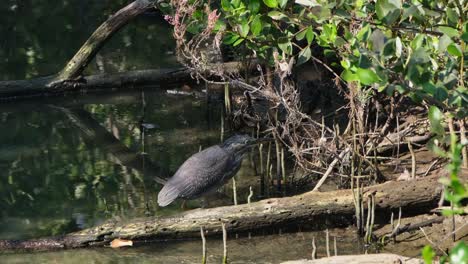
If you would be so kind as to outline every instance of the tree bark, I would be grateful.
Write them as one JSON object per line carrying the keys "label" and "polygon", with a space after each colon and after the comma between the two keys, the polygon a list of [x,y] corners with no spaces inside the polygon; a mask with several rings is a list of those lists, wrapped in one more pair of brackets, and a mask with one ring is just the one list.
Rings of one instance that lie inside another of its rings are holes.
{"label": "tree bark", "polygon": [[141,70],[115,74],[105,74],[93,75],[85,77],[79,82],[77,82],[65,89],[52,89],[47,86],[54,80],[54,76],[45,77],[29,80],[24,80],[6,81],[0,82],[0,98],[5,100],[10,98],[27,97],[40,96],[44,95],[48,96],[56,94],[62,94],[67,91],[84,90],[91,91],[105,89],[115,89],[125,87],[130,88],[134,86],[138,86],[150,84],[160,84],[158,85],[181,83],[192,80],[191,75],[189,70],[182,68],[177,69],[165,69]]}
{"label": "tree bark", "polygon": [[104,45],[108,39],[131,20],[147,10],[153,7],[152,2],[148,0],[136,0],[120,10],[99,26],[74,56],[67,64],[50,85],[59,84],[65,81],[75,79],[80,76],[85,68],[98,52]]}
{"label": "tree bark", "polygon": [[[115,238],[129,239],[135,242],[153,239],[188,238],[199,237],[200,225],[208,235],[221,235],[221,223],[225,223],[227,231],[231,233],[240,233],[270,227],[285,227],[293,225],[307,226],[311,229],[323,229],[323,226],[332,227],[351,225],[355,211],[353,200],[353,194],[351,190],[340,190],[328,192],[311,192],[290,197],[267,199],[252,203],[235,206],[227,206],[208,209],[197,209],[173,216],[165,217],[152,217],[137,219],[124,223],[110,222],[91,228],[59,237],[20,241],[0,241],[0,249],[6,250],[25,249],[41,249],[74,248],[90,246],[106,245]],[[376,214],[386,217],[401,207],[404,213],[412,214],[426,212],[435,207],[440,199],[443,188],[438,181],[438,177],[433,176],[409,181],[389,182],[364,188],[364,207],[370,194],[374,194],[376,206]],[[466,181],[467,175],[461,175]]]}

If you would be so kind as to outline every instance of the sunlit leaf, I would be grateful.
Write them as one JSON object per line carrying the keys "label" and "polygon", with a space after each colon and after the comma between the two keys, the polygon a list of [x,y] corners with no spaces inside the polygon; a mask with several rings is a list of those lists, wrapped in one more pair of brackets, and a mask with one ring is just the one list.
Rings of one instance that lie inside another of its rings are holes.
{"label": "sunlit leaf", "polygon": [[321,4],[320,4],[315,0],[295,0],[295,3],[301,5],[309,7],[314,7],[321,6]]}
{"label": "sunlit leaf", "polygon": [[369,85],[371,84],[379,81],[379,77],[378,76],[375,72],[370,69],[368,69],[358,68],[356,71],[357,76],[358,76],[360,82],[365,85]]}
{"label": "sunlit leaf", "polygon": [[422,249],[422,257],[425,263],[426,264],[432,264],[432,262],[434,258],[436,255],[434,251],[431,246],[427,245]]}
{"label": "sunlit leaf", "polygon": [[468,262],[468,245],[463,241],[459,241],[450,251],[450,263],[467,264]]}
{"label": "sunlit leaf", "polygon": [[264,4],[269,7],[272,8],[276,8],[278,6],[278,2],[275,0],[263,0]]}
{"label": "sunlit leaf", "polygon": [[251,23],[251,31],[254,36],[255,36],[259,35],[262,30],[263,24],[262,26],[261,16],[259,15],[257,15],[253,20]]}
{"label": "sunlit leaf", "polygon": [[272,11],[268,13],[268,16],[275,20],[280,20],[284,18],[286,18],[288,17],[284,14],[278,11]]}

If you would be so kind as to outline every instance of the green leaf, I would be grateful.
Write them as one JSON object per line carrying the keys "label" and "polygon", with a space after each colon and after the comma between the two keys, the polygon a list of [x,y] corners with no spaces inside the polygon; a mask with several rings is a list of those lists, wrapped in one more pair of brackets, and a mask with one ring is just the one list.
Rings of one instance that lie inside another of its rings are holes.
{"label": "green leaf", "polygon": [[306,32],[306,38],[309,46],[310,45],[311,45],[312,42],[314,38],[314,33],[312,27],[313,26],[309,26]]}
{"label": "green leaf", "polygon": [[280,20],[284,18],[286,18],[288,17],[284,14],[278,11],[272,11],[268,13],[268,16],[275,20]]}
{"label": "green leaf", "polygon": [[447,52],[452,55],[457,57],[461,57],[463,54],[459,45],[455,43],[452,43],[447,46]]}
{"label": "green leaf", "polygon": [[441,53],[445,52],[446,51],[449,44],[453,43],[452,39],[448,36],[445,34],[439,39],[438,48],[438,52]]}
{"label": "green leaf", "polygon": [[288,1],[289,0],[279,0],[279,6],[282,8],[284,8],[286,5]]}
{"label": "green leaf", "polygon": [[232,44],[237,40],[241,37],[240,36],[236,34],[231,34],[233,33],[226,35],[223,41],[223,43],[228,45]]}
{"label": "green leaf", "polygon": [[229,0],[222,0],[221,2],[221,6],[224,11],[229,11],[231,9],[231,5]]}
{"label": "green leaf", "polygon": [[468,262],[468,245],[463,241],[459,241],[450,251],[450,263],[467,264]]}
{"label": "green leaf", "polygon": [[351,66],[351,64],[349,60],[347,59],[345,59],[340,62],[340,63],[342,67],[346,70],[350,68]]}
{"label": "green leaf", "polygon": [[315,0],[295,0],[295,3],[301,5],[309,7],[314,7],[321,6],[321,4],[320,4]]}
{"label": "green leaf", "polygon": [[260,8],[260,1],[258,0],[250,0],[248,5],[248,9],[250,10],[252,14],[257,14],[259,12]]}
{"label": "green leaf", "polygon": [[276,8],[278,6],[278,2],[275,0],[263,0],[264,4],[269,7],[272,8]]}
{"label": "green leaf", "polygon": [[436,134],[443,136],[445,132],[445,130],[443,126],[443,120],[444,116],[442,112],[435,106],[431,106],[429,110],[429,119],[431,126],[431,131]]}
{"label": "green leaf", "polygon": [[466,43],[468,43],[468,32],[464,32],[461,36],[461,39]]}
{"label": "green leaf", "polygon": [[346,70],[342,72],[341,76],[346,82],[350,82],[359,80],[359,77],[350,70]]}
{"label": "green leaf", "polygon": [[402,51],[402,43],[400,38],[398,37],[396,37],[395,42],[395,55],[399,58],[401,57]]}
{"label": "green leaf", "polygon": [[434,258],[436,255],[434,251],[430,245],[426,245],[422,250],[422,257],[425,263],[426,264],[432,264],[432,262]]}
{"label": "green leaf", "polygon": [[444,26],[439,26],[438,29],[443,33],[449,36],[450,37],[457,37],[459,34],[458,30],[452,27]]}
{"label": "green leaf", "polygon": [[262,30],[263,26],[262,24],[261,17],[262,16],[258,15],[257,14],[251,23],[251,31],[254,36],[258,36]]}
{"label": "green leaf", "polygon": [[365,85],[369,85],[379,81],[380,79],[376,73],[370,69],[357,68],[356,73],[358,77],[360,82]]}
{"label": "green leaf", "polygon": [[238,29],[240,36],[245,38],[249,32],[250,31],[250,27],[246,21],[244,22],[240,25],[239,24]]}
{"label": "green leaf", "polygon": [[402,3],[401,5],[401,0],[377,0],[375,7],[378,18],[388,24],[392,24],[399,18],[401,11]]}
{"label": "green leaf", "polygon": [[451,23],[456,24],[457,24],[459,17],[459,16],[455,10],[452,8],[448,7],[446,8],[447,16],[448,18]]}
{"label": "green leaf", "polygon": [[304,38],[306,35],[308,29],[303,29],[301,32],[296,35],[296,40],[300,41],[300,40],[304,39]]}
{"label": "green leaf", "polygon": [[311,57],[311,50],[309,46],[308,46],[305,48],[299,53],[298,58],[297,65],[300,65],[308,61]]}
{"label": "green leaf", "polygon": [[239,45],[240,44],[246,39],[243,38],[241,38],[239,39],[233,43],[233,45],[234,47]]}
{"label": "green leaf", "polygon": [[280,37],[278,40],[278,47],[286,54],[291,55],[292,51],[292,43],[291,43],[289,38],[285,37]]}

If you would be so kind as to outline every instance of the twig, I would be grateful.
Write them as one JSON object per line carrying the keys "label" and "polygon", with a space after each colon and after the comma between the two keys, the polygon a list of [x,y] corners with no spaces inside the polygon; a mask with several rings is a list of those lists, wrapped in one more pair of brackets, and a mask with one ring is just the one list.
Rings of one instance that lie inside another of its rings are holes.
{"label": "twig", "polygon": [[317,255],[316,254],[317,249],[316,246],[315,241],[315,237],[313,237],[312,240],[312,251],[311,256],[312,260],[315,260]]}
{"label": "twig", "polygon": [[439,245],[434,243],[427,235],[422,227],[419,227],[420,231],[421,230],[425,237],[432,246],[437,248],[441,252],[445,255],[448,256],[446,252],[439,247]]}
{"label": "twig", "polygon": [[339,160],[343,159],[346,154],[350,151],[350,148],[346,148],[345,150],[340,153],[339,157],[334,159],[330,164],[327,170],[318,182],[314,188],[313,191],[317,191],[323,184],[332,171],[334,167],[337,163]]}
{"label": "twig", "polygon": [[222,223],[223,242],[223,264],[227,264],[227,233],[226,228],[224,223]]}
{"label": "twig", "polygon": [[206,264],[206,240],[204,234],[203,228],[204,227],[200,226],[200,232],[202,240],[202,264]]}
{"label": "twig", "polygon": [[415,179],[416,175],[416,158],[411,142],[408,142],[408,148],[410,152],[411,156],[412,165],[411,174],[411,178],[414,179]]}
{"label": "twig", "polygon": [[252,195],[253,197],[253,191],[252,186],[249,186],[249,194],[247,198],[247,201],[250,206]]}
{"label": "twig", "polygon": [[232,181],[233,195],[233,199],[234,205],[237,205],[238,203],[237,199],[237,195],[236,180],[234,176],[232,179]]}
{"label": "twig", "polygon": [[337,256],[337,240],[335,235],[334,238],[334,255]]}
{"label": "twig", "polygon": [[326,247],[327,257],[330,257],[330,253],[329,240],[329,230],[327,229],[325,230],[326,238]]}

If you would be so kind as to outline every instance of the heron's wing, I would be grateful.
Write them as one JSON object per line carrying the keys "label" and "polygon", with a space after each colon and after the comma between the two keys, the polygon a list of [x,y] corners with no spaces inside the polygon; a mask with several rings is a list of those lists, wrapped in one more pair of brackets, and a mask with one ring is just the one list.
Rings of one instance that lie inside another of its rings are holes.
{"label": "heron's wing", "polygon": [[239,164],[236,163],[232,155],[219,146],[217,145],[208,148],[200,152],[195,154],[185,161],[172,178],[170,178],[159,194],[158,197],[158,203],[161,205],[166,203],[168,204],[178,197],[190,198],[194,198],[218,186],[231,177],[237,170]]}

